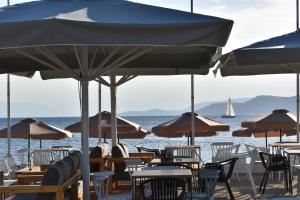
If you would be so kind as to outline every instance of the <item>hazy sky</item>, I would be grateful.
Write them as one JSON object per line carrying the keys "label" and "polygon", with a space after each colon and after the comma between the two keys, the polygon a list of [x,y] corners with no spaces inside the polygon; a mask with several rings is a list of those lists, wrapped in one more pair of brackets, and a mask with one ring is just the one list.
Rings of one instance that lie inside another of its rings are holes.
{"label": "hazy sky", "polygon": [[[260,40],[287,33],[295,30],[296,22],[296,15],[295,0],[283,1],[279,0],[194,0],[195,8],[194,12],[198,13],[217,16],[234,20],[234,25],[233,30],[227,45],[223,51],[227,52],[233,49],[247,45]],[[52,80],[42,81],[38,75],[31,79],[16,77],[12,77],[12,89],[11,93],[12,99],[12,110],[14,116],[20,115],[24,115],[24,110],[21,111],[20,107],[28,107],[26,113],[30,116],[70,116],[79,115],[79,102],[78,97],[77,82],[71,79],[65,80]],[[138,77],[123,85],[118,88],[117,100],[118,110],[120,112],[131,110],[145,110],[154,108],[167,109],[178,109],[189,106],[190,102],[190,76],[157,76],[155,77]],[[231,77],[223,78],[218,75],[216,79],[211,73],[207,76],[196,76],[195,81],[195,101],[198,102],[218,100],[223,100],[229,97],[235,98],[240,97],[250,97],[258,95],[271,95],[290,96],[295,95],[295,75],[275,75],[243,77]],[[137,2],[176,9],[190,11],[190,0],[134,0]],[[0,99],[1,105],[0,112],[0,116],[5,115],[6,87],[6,75],[0,75]],[[97,83],[90,83],[90,99],[91,115],[97,113]],[[110,97],[108,88],[103,86],[103,106],[105,110],[110,110]],[[6,1],[0,0],[0,6],[5,5]],[[18,2],[11,0],[12,4]]]}

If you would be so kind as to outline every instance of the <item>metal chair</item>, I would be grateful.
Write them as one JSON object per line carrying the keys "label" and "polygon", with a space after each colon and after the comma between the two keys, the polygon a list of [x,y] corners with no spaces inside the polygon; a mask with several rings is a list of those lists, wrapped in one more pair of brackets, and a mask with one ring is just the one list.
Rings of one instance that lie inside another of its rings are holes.
{"label": "metal chair", "polygon": [[23,168],[29,166],[29,160],[28,160],[30,152],[30,149],[26,148],[22,148],[22,149],[17,150],[17,154],[18,160],[19,163],[21,168]]}
{"label": "metal chair", "polygon": [[292,182],[290,170],[290,166],[286,157],[281,155],[282,154],[269,154],[264,152],[260,152],[259,155],[261,159],[263,165],[265,169],[265,172],[260,186],[260,190],[262,194],[264,194],[266,185],[267,185],[269,174],[271,172],[276,172],[283,171],[284,175],[285,184],[285,188],[292,194]]}
{"label": "metal chair", "polygon": [[[181,200],[185,199],[185,193],[186,183],[182,179],[172,178],[158,178],[154,179],[149,179],[144,181],[140,183],[140,188],[143,200]],[[145,192],[145,188],[147,188],[147,192]]]}
{"label": "metal chair", "polygon": [[210,169],[215,169],[219,170],[219,175],[218,182],[222,182],[225,183],[228,192],[231,200],[233,200],[235,199],[232,192],[229,182],[230,179],[233,173],[236,162],[239,159],[235,157],[236,158],[231,158],[220,162],[214,163],[206,163],[205,168]]}

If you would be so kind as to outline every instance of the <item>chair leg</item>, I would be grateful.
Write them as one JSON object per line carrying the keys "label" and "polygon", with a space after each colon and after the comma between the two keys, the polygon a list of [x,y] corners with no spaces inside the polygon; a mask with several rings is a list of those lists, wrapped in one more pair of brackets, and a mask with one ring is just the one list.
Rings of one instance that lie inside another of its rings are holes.
{"label": "chair leg", "polygon": [[262,187],[264,183],[267,172],[267,170],[266,170],[263,176],[263,178],[260,185],[259,191],[263,190],[262,189]]}
{"label": "chair leg", "polygon": [[292,179],[290,169],[290,167],[288,167],[288,172],[287,170],[288,176],[288,185],[290,193],[291,194],[293,194],[292,187]]}
{"label": "chair leg", "polygon": [[267,184],[270,171],[267,171],[267,173],[265,179],[264,185],[261,193],[264,194],[265,190]]}
{"label": "chair leg", "polygon": [[231,200],[234,200],[235,199],[232,192],[229,182],[226,180],[225,182],[229,195]]}

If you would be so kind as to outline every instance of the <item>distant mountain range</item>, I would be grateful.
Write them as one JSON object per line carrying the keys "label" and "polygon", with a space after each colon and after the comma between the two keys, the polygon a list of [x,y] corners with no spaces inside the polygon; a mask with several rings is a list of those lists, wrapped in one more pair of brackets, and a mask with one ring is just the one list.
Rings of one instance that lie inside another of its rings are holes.
{"label": "distant mountain range", "polygon": [[[257,115],[269,113],[275,109],[279,109],[284,108],[292,112],[296,113],[296,96],[291,97],[287,97],[271,96],[263,95],[251,98],[244,98],[232,99],[233,105],[236,115]],[[200,114],[207,115],[220,115],[225,112],[227,101],[220,101],[218,102],[206,102],[195,104],[195,111]],[[181,114],[185,112],[190,111],[190,107],[178,110],[170,110],[154,109],[143,111],[131,111],[120,113],[120,115],[125,116],[154,116],[161,115],[172,116]]]}

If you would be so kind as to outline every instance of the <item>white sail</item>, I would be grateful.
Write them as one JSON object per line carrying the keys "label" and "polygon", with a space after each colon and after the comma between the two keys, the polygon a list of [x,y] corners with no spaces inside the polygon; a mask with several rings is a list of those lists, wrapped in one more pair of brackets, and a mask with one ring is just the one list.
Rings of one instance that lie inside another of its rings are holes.
{"label": "white sail", "polygon": [[222,116],[227,117],[235,117],[235,113],[230,97],[227,104],[227,105],[225,114]]}

